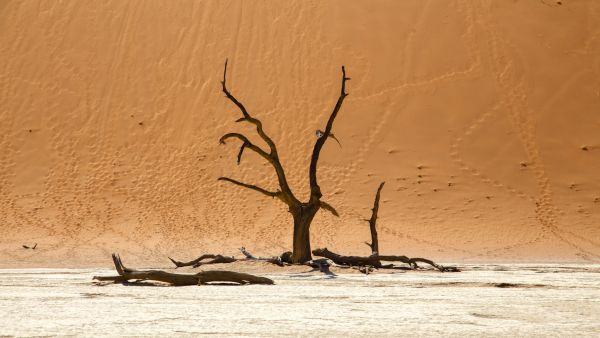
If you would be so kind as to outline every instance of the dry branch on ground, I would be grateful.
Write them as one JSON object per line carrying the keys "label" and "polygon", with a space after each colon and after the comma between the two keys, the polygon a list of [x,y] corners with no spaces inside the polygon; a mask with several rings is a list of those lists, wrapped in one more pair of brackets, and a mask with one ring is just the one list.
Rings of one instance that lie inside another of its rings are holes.
{"label": "dry branch on ground", "polygon": [[94,279],[100,281],[110,281],[116,283],[128,283],[131,281],[137,282],[142,281],[152,281],[165,283],[176,286],[199,285],[213,283],[233,283],[242,285],[245,284],[274,284],[273,280],[268,278],[249,274],[230,271],[202,271],[195,274],[186,274],[172,273],[160,270],[137,270],[125,267],[118,254],[113,254],[112,256],[116,271],[118,272],[118,276],[95,276]]}
{"label": "dry branch on ground", "polygon": [[242,247],[238,250],[246,257],[242,259],[236,258],[233,256],[226,256],[218,254],[204,254],[193,260],[185,262],[178,261],[170,257],[167,258],[177,267],[182,267],[191,266],[195,268],[203,265],[225,263],[232,263],[238,261],[262,261],[274,264],[280,266],[291,263],[291,252],[283,252],[280,256],[264,257],[259,257],[255,256],[245,249],[245,247]]}

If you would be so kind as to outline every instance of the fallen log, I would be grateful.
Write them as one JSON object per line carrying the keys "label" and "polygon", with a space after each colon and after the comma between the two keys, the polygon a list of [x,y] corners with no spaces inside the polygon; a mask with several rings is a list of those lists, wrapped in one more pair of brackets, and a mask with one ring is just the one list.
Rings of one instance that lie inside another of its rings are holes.
{"label": "fallen log", "polygon": [[115,283],[126,283],[131,280],[138,281],[148,280],[161,282],[170,284],[175,286],[200,285],[212,283],[234,283],[242,285],[247,284],[274,284],[274,281],[268,278],[249,274],[230,271],[204,271],[194,274],[181,274],[171,273],[160,270],[137,270],[125,267],[118,254],[112,254],[113,262],[118,273],[118,276],[95,276],[93,279],[101,281],[111,281]]}
{"label": "fallen log", "polygon": [[312,251],[313,255],[327,258],[331,260],[336,264],[340,265],[353,266],[371,266],[379,269],[382,265],[376,256],[360,257],[362,256],[346,256],[340,255],[330,251],[326,248],[318,248],[313,250]]}
{"label": "fallen log", "polygon": [[416,263],[424,263],[430,265],[435,268],[443,272],[457,272],[461,271],[458,268],[450,266],[442,266],[437,264],[431,260],[424,258],[411,258],[404,256],[377,256],[378,259],[382,261],[396,262],[397,261],[408,264],[414,269],[419,267]]}
{"label": "fallen log", "polygon": [[[203,265],[223,263],[231,263],[236,261],[235,257],[229,256],[225,256],[218,254],[217,255],[211,254],[205,254],[193,260],[186,262],[177,261],[170,257],[167,257],[175,264],[176,268],[180,267],[191,266],[195,268]],[[210,261],[202,262],[206,259],[211,259]]]}
{"label": "fallen log", "polygon": [[344,256],[330,251],[326,248],[319,248],[312,251],[313,255],[327,258],[331,260],[336,264],[341,265],[363,267],[370,267],[378,269],[384,269],[397,268],[394,264],[386,265],[382,264],[382,261],[389,262],[399,262],[409,264],[412,270],[420,267],[416,263],[424,263],[429,265],[442,272],[456,272],[461,271],[455,267],[447,267],[437,264],[429,259],[421,258],[411,258],[404,256],[388,256],[390,255],[382,256],[377,255],[367,256]]}

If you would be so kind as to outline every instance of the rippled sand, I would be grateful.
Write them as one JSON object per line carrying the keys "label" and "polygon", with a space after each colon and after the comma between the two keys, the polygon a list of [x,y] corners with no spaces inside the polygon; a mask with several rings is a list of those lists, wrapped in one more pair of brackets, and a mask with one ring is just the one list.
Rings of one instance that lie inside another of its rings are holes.
{"label": "rippled sand", "polygon": [[220,336],[398,336],[402,335],[449,336],[507,335],[516,336],[600,336],[600,265],[540,266],[488,265],[468,267],[461,273],[415,272],[364,275],[341,275],[334,278],[302,273],[274,274],[269,276],[276,280],[276,286],[243,286],[143,287],[116,285],[97,286],[92,283],[92,275],[114,273],[108,270],[0,269],[0,335],[34,336],[38,335],[129,336],[213,335]]}

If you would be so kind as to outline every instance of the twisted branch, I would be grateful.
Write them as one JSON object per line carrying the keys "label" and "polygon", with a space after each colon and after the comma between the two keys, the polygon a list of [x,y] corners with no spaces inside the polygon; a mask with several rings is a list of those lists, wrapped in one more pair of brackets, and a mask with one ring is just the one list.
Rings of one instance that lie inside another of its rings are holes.
{"label": "twisted branch", "polygon": [[[249,143],[246,146],[242,145],[238,154],[238,165],[241,160],[243,150],[247,147],[253,150],[260,149],[259,154],[271,163],[276,172],[281,190],[285,197],[285,202],[289,204],[292,203],[299,203],[298,201],[292,193],[286,178],[285,172],[280,162],[276,146],[273,140],[267,135],[263,129],[262,122],[258,119],[251,116],[243,104],[233,96],[226,86],[226,79],[228,60],[226,60],[225,63],[222,83],[222,90],[227,98],[235,104],[242,113],[243,117],[235,121],[238,122],[248,122],[255,125],[257,132],[262,139],[266,142],[270,149],[270,153],[267,153],[261,149],[251,144],[243,135],[235,133],[230,133],[238,136],[234,136],[245,142]],[[254,149],[250,146],[254,146],[256,149]]]}
{"label": "twisted branch", "polygon": [[[198,267],[202,265],[212,264],[225,263],[230,263],[235,261],[234,257],[220,255],[210,254],[204,254],[197,258],[188,262],[184,262],[178,261],[170,257],[167,258],[177,267],[175,268],[183,267],[187,266]],[[202,262],[206,259],[212,259],[209,261]]]}

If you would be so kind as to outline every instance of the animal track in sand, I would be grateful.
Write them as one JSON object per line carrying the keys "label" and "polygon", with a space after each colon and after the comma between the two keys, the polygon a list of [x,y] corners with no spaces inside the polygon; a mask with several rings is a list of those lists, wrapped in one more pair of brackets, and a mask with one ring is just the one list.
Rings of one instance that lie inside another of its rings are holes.
{"label": "animal track in sand", "polygon": [[[542,226],[542,232],[537,238],[529,242],[536,242],[549,233],[581,253],[587,259],[591,261],[590,257],[600,258],[600,255],[590,251],[577,244],[567,236],[589,243],[596,248],[600,247],[597,243],[559,227],[556,215],[558,208],[554,205],[552,190],[548,176],[545,171],[542,160],[535,138],[535,129],[532,111],[527,102],[527,96],[524,91],[522,78],[517,76],[514,61],[507,55],[507,51],[515,51],[515,47],[498,35],[498,29],[494,29],[493,20],[489,17],[480,21],[484,32],[488,33],[491,48],[489,52],[492,69],[496,77],[496,82],[501,88],[502,99],[497,105],[505,107],[509,114],[510,119],[521,140],[523,146],[528,156],[527,167],[531,168],[541,194],[534,200],[536,204],[535,211],[537,219]],[[459,164],[465,163],[458,158],[458,144],[463,140],[459,138],[454,144],[451,154]],[[470,128],[471,130],[479,125],[490,115],[493,110],[483,114]],[[532,200],[532,198],[515,189],[509,188],[510,192],[522,198]],[[471,172],[476,176],[482,176],[478,171],[466,167],[467,171]],[[469,130],[464,134],[469,136]]]}

